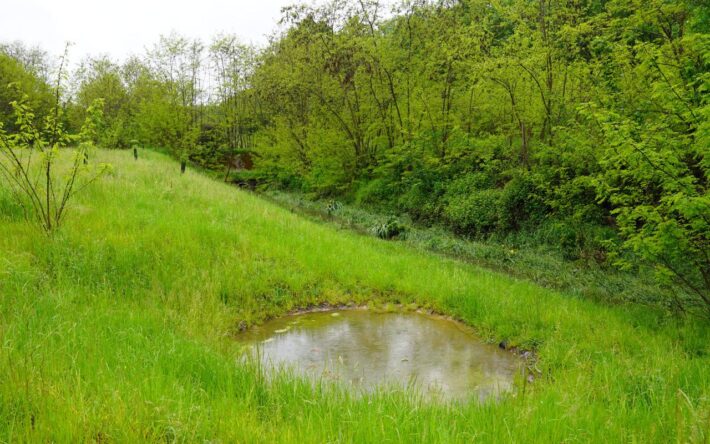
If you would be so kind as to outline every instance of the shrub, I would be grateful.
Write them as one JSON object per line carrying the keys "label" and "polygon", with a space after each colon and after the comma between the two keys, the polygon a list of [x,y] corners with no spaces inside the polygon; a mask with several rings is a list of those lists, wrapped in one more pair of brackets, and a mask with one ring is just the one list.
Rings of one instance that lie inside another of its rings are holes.
{"label": "shrub", "polygon": [[334,200],[329,200],[327,203],[326,207],[326,211],[329,216],[331,216],[335,213],[342,209],[343,205],[340,201]]}
{"label": "shrub", "polygon": [[421,222],[434,222],[439,218],[441,211],[441,202],[439,198],[442,194],[441,185],[436,183],[432,186],[419,182],[405,189],[397,200],[397,206],[399,210],[407,213],[414,219]]}
{"label": "shrub", "polygon": [[[45,131],[41,131],[25,95],[21,101],[11,103],[19,130],[12,134],[7,134],[0,124],[0,184],[21,208],[26,219],[37,224],[45,233],[50,234],[59,228],[66,214],[69,204],[73,197],[109,169],[109,165],[99,164],[97,168],[89,168],[89,154],[93,150],[97,124],[101,120],[103,101],[98,99],[87,110],[87,117],[79,135],[71,136],[65,132],[60,122],[61,114],[59,104],[55,103],[54,114],[46,118],[44,125]],[[72,151],[73,157],[62,162],[61,156],[66,152],[64,148],[72,141],[79,141],[78,147]]]}
{"label": "shrub", "polygon": [[509,181],[505,186],[500,196],[499,221],[499,227],[501,231],[517,231],[523,228],[534,226],[540,223],[548,212],[548,208],[541,196],[541,192],[529,177],[525,176],[518,176]]}
{"label": "shrub", "polygon": [[449,183],[447,187],[447,194],[452,195],[463,194],[467,194],[473,191],[492,188],[494,184],[490,177],[485,173],[478,172],[474,173],[470,173],[462,175]]}
{"label": "shrub", "polygon": [[315,195],[315,197],[328,197],[342,195],[346,188],[349,181],[348,175],[342,163],[336,159],[324,158],[314,161],[313,165],[304,178],[304,190]]}
{"label": "shrub", "polygon": [[392,197],[395,191],[389,182],[384,179],[380,178],[362,182],[355,192],[354,200],[357,205],[380,205],[389,201]]}
{"label": "shrub", "polygon": [[567,260],[585,260],[595,262],[600,265],[605,264],[607,255],[606,243],[613,239],[613,229],[572,219],[550,220],[543,223],[532,232],[522,234],[531,238],[532,244],[544,244],[555,248]]}
{"label": "shrub", "polygon": [[456,231],[473,235],[479,235],[488,233],[492,231],[498,226],[499,220],[499,211],[501,196],[501,191],[493,189],[478,191],[473,191],[467,194],[459,194],[448,197],[448,202],[444,210],[444,214],[448,222]]}
{"label": "shrub", "polygon": [[373,234],[381,239],[392,239],[401,236],[406,233],[407,227],[399,221],[396,217],[392,216],[386,222],[376,225],[371,228],[371,231]]}

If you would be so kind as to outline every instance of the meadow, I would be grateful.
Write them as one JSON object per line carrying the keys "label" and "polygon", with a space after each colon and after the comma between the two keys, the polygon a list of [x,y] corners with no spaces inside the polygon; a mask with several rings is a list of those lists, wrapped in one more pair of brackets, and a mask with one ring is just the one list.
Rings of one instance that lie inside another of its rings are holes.
{"label": "meadow", "polygon": [[[128,151],[100,150],[95,160],[113,164],[113,171],[77,197],[62,229],[48,237],[26,222],[8,194],[0,194],[0,442],[566,442],[708,442],[710,436],[710,331],[706,322],[692,317],[678,318],[642,305],[616,305],[549,288],[469,263],[313,221],[195,171],[179,174],[179,165],[166,155],[145,151],[136,162]],[[268,380],[257,364],[244,359],[234,336],[239,329],[298,308],[324,304],[421,307],[450,315],[473,327],[484,340],[535,352],[533,383],[520,378],[518,391],[502,400],[486,403],[439,404],[424,402],[413,392],[382,390],[362,398],[325,383],[314,386],[288,372]]]}

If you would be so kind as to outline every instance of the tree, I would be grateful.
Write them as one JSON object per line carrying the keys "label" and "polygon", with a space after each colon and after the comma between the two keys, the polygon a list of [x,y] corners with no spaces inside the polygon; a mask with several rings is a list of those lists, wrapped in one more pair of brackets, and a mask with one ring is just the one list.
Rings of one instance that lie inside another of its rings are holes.
{"label": "tree", "polygon": [[25,100],[40,117],[47,115],[52,103],[52,94],[51,87],[41,78],[26,69],[20,61],[0,50],[0,122],[7,131],[13,131],[17,129],[13,116],[13,110],[10,104],[14,101],[19,101],[25,96]]}
{"label": "tree", "polygon": [[[214,108],[215,119],[220,136],[211,138],[212,148],[210,152],[211,156],[219,156],[222,163],[227,165],[226,179],[237,156],[252,152],[254,145],[254,136],[257,128],[258,108],[251,90],[252,75],[256,64],[257,52],[252,46],[241,44],[235,35],[220,35],[214,38],[209,48],[209,55],[212,69],[217,85],[215,89]],[[202,139],[208,139],[207,135],[203,134]]]}
{"label": "tree", "polygon": [[90,106],[87,112],[87,120],[78,139],[80,143],[67,167],[61,164],[61,155],[67,151],[63,148],[74,139],[66,133],[62,125],[60,100],[65,61],[67,54],[65,50],[58,72],[55,87],[55,101],[52,108],[45,118],[43,126],[39,127],[34,113],[28,103],[27,96],[11,103],[13,110],[17,129],[8,135],[0,125],[0,176],[18,203],[23,208],[26,219],[34,221],[45,233],[50,234],[59,228],[63,220],[70,201],[74,196],[101,175],[106,169],[107,165],[100,165],[93,172],[86,166],[89,152],[97,135],[97,127],[100,121],[102,102],[98,101]]}
{"label": "tree", "polygon": [[631,268],[640,259],[654,268],[660,281],[675,290],[672,307],[684,311],[698,307],[710,317],[710,142],[709,136],[710,84],[710,39],[707,34],[693,34],[691,3],[668,4],[653,2],[652,8],[631,10],[620,4],[615,4],[625,13],[623,34],[612,40],[611,64],[625,78],[634,79],[633,83],[623,84],[616,94],[610,94],[610,99],[588,109],[587,113],[604,148],[600,161],[602,167],[596,178],[600,198],[612,204],[622,241],[619,250],[633,255],[617,257],[620,265]]}
{"label": "tree", "polygon": [[103,105],[103,126],[99,132],[99,138],[96,142],[101,146],[107,148],[125,148],[129,146],[128,122],[132,117],[130,113],[128,92],[122,77],[120,66],[106,57],[86,58],[75,72],[76,93],[71,108],[71,118],[74,127],[79,129],[87,116],[87,112],[90,106],[100,99]]}
{"label": "tree", "polygon": [[162,120],[161,125],[166,139],[162,142],[169,147],[181,163],[181,171],[184,172],[188,158],[195,149],[200,128],[199,123],[202,116],[201,104],[203,91],[201,87],[201,73],[204,46],[200,40],[191,40],[177,34],[172,34],[168,36],[161,36],[159,42],[148,55],[151,67],[158,80],[165,89],[159,115]]}

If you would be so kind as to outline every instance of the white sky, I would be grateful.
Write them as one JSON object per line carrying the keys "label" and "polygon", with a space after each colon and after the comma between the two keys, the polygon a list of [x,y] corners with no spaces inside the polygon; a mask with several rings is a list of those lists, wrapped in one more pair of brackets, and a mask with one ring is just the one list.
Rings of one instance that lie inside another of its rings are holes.
{"label": "white sky", "polygon": [[122,60],[132,54],[141,54],[158,40],[159,35],[174,31],[190,37],[199,37],[206,42],[219,32],[236,34],[245,43],[263,44],[267,42],[267,35],[276,29],[282,7],[296,3],[303,3],[304,0],[70,0],[0,0],[0,42],[22,41],[31,46],[38,45],[53,55],[60,55],[67,40],[75,43],[70,52],[70,59],[75,62],[87,55],[109,54],[114,60]]}

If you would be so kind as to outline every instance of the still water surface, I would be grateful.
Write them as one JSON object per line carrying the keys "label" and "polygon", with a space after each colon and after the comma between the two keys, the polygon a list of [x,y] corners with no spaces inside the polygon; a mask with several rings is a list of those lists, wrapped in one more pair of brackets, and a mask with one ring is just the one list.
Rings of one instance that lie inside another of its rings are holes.
{"label": "still water surface", "polygon": [[512,390],[514,376],[520,372],[521,362],[517,357],[492,345],[484,343],[462,324],[443,318],[417,313],[377,313],[366,310],[344,310],[291,315],[273,320],[239,335],[239,340],[252,345],[268,368],[289,367],[310,377],[330,379],[348,384],[357,389],[369,390],[384,384],[404,386],[412,383],[428,397],[459,400],[474,398],[481,400]]}

